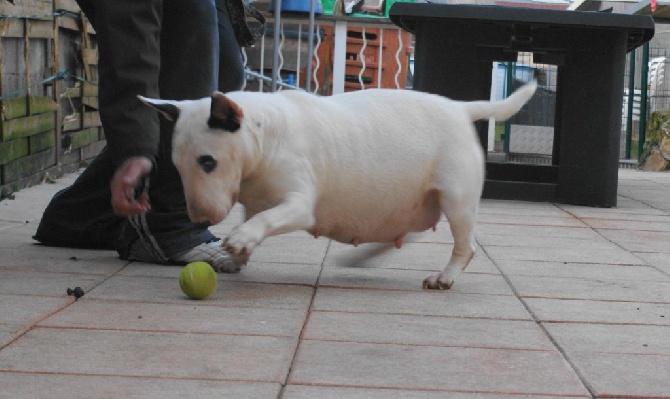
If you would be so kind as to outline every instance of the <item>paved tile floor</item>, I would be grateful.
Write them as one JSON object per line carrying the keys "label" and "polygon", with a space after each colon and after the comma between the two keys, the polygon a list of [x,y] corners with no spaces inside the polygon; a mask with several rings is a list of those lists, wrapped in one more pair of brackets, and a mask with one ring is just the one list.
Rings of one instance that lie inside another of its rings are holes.
{"label": "paved tile floor", "polygon": [[[554,204],[483,200],[478,227],[478,253],[467,271],[448,292],[422,291],[420,281],[445,263],[452,243],[446,222],[435,231],[415,235],[400,251],[371,244],[356,248],[296,233],[268,239],[256,252],[247,268],[239,275],[220,275],[218,293],[204,301],[189,300],[180,291],[177,278],[180,268],[122,261],[113,252],[51,248],[36,245],[31,239],[46,204],[55,191],[71,183],[73,175],[16,193],[15,199],[0,201],[0,398],[274,398],[291,399],[326,398],[431,398],[670,397],[670,173],[651,173],[620,171],[619,206],[611,210]],[[242,219],[238,208],[228,220],[212,229],[221,236]],[[67,287],[81,286],[87,294],[78,300],[66,295]]]}

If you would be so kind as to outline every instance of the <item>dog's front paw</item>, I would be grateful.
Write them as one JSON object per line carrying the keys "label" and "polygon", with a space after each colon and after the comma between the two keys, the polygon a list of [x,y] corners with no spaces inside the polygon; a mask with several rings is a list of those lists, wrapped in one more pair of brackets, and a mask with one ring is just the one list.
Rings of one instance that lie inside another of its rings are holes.
{"label": "dog's front paw", "polygon": [[218,273],[227,273],[225,274],[239,273],[244,266],[248,263],[249,257],[246,255],[239,256],[228,252],[225,256],[221,256],[212,260],[210,264],[214,270]]}
{"label": "dog's front paw", "polygon": [[223,247],[229,252],[236,255],[245,256],[250,255],[253,250],[261,241],[263,237],[263,233],[261,231],[257,231],[253,227],[245,225],[240,225],[233,229],[226,239],[224,240]]}
{"label": "dog's front paw", "polygon": [[427,278],[423,281],[423,289],[439,290],[443,290],[450,289],[454,283],[454,279],[447,276],[441,273],[432,275]]}

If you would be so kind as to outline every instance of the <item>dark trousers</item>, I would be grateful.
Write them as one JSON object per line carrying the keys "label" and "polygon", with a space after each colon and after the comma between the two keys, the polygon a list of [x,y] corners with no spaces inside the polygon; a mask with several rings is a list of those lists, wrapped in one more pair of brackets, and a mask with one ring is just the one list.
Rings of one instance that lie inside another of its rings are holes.
{"label": "dark trousers", "polygon": [[[215,89],[226,91],[241,89],[244,77],[241,56],[230,25],[222,0],[196,0],[77,0],[98,34],[100,64],[99,73],[100,86],[99,91],[102,123],[108,136],[124,124],[124,114],[114,111],[115,99],[106,97],[105,84],[146,84],[145,92],[154,92],[163,99],[192,99],[210,96]],[[172,124],[160,121],[160,142],[154,170],[150,175],[148,191],[152,210],[141,217],[144,232],[137,232],[137,223],[131,227],[127,219],[113,214],[111,206],[110,182],[117,166],[112,148],[105,148],[82,173],[73,185],[57,193],[48,205],[34,238],[46,245],[109,249],[116,248],[122,257],[127,256],[129,245],[140,236],[149,235],[167,257],[189,249],[213,238],[206,225],[193,223],[188,219],[181,180],[171,160]],[[159,66],[155,71],[124,70],[124,58],[142,56]],[[143,40],[143,45],[155,42],[155,48],[145,48],[135,53],[127,39],[133,35],[151,35],[157,32],[159,36],[158,40]],[[141,23],[132,17],[135,8],[141,16]],[[134,126],[143,121],[132,121],[129,126]]]}

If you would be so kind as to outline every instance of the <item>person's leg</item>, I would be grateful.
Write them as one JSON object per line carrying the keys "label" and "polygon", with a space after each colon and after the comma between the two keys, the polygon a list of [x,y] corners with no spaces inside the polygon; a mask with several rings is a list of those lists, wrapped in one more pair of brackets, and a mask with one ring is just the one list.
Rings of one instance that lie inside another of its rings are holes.
{"label": "person's leg", "polygon": [[[218,63],[218,35],[214,0],[183,0],[167,2],[167,11],[163,11],[162,1],[130,2],[137,9],[130,19],[127,7],[115,0],[94,2],[77,0],[98,33],[100,58],[104,66],[99,67],[101,107],[106,103],[107,115],[120,115],[112,109],[121,105],[116,97],[135,87],[145,95],[158,96],[158,73],[160,65],[160,96],[173,99],[199,98],[209,96],[216,87]],[[180,263],[199,260],[210,261],[218,271],[239,271],[239,259],[232,260],[220,246],[213,242],[215,238],[204,225],[191,223],[188,218],[180,178],[170,160],[171,126],[162,121],[160,150],[156,160],[157,166],[151,176],[149,190],[152,211],[144,215],[126,219],[115,216],[111,210],[109,182],[116,168],[111,151],[103,151],[72,187],[58,194],[49,206],[35,238],[51,245],[100,248],[111,248],[113,239],[119,236],[114,245],[122,259],[136,260],[160,263]],[[155,44],[155,48],[144,48],[140,69],[126,67],[139,62],[127,48],[133,35],[151,36],[156,33],[156,41],[149,37],[141,40],[147,46]],[[124,121],[113,117],[103,120],[118,129]],[[129,121],[129,131],[137,131],[135,123],[140,121],[134,115]],[[145,119],[147,126],[154,122]],[[125,40],[114,40],[118,36]]]}
{"label": "person's leg", "polygon": [[[34,238],[47,245],[113,249],[125,218],[114,215],[111,205],[110,181],[118,165],[117,157],[123,156],[125,147],[129,142],[128,136],[135,138],[137,132],[145,132],[147,137],[137,137],[138,141],[145,143],[152,140],[152,131],[156,144],[158,140],[158,118],[154,112],[144,112],[128,107],[128,99],[135,99],[137,94],[158,95],[159,52],[157,34],[160,30],[160,16],[162,12],[162,0],[130,1],[121,2],[117,0],[76,0],[95,29],[100,60],[98,69],[100,113],[107,137],[108,145],[91,163],[73,185],[56,194],[46,209]],[[128,47],[132,47],[143,56],[137,57]]]}
{"label": "person's leg", "polygon": [[[164,3],[160,44],[160,53],[161,65],[159,79],[160,98],[180,100],[207,97],[216,89],[218,62],[218,46],[216,14],[214,0],[172,0]],[[188,217],[181,179],[171,159],[172,124],[161,119],[161,140],[155,170],[151,173],[148,193],[152,211],[129,219],[137,234],[147,242],[157,244],[152,250],[160,260],[166,261],[175,255],[215,238],[207,229],[206,225],[191,223]]]}
{"label": "person's leg", "polygon": [[231,24],[230,19],[225,3],[226,0],[216,0],[216,5],[218,16],[219,56],[218,85],[218,91],[225,92],[234,91],[243,89],[245,81],[244,65],[242,58],[241,50],[238,44]]}
{"label": "person's leg", "polygon": [[63,246],[83,248],[113,249],[113,242],[118,236],[125,218],[114,215],[111,207],[109,182],[114,171],[114,167],[109,152],[106,147],[82,173],[72,185],[60,191],[52,198],[43,215],[34,238],[43,244],[53,246]]}
{"label": "person's leg", "polygon": [[[124,258],[166,263],[184,263],[197,260],[209,261],[216,270],[226,272],[237,271],[241,267],[239,259],[232,259],[208,229],[208,225],[191,222],[188,216],[181,178],[171,160],[173,124],[161,119],[161,137],[155,170],[151,173],[148,192],[152,211],[145,214],[130,218],[119,242],[119,252]],[[161,67],[159,79],[160,98],[165,99],[181,100],[208,97],[217,89],[217,75],[219,64],[217,17],[214,0],[173,0],[164,3],[161,36]]]}

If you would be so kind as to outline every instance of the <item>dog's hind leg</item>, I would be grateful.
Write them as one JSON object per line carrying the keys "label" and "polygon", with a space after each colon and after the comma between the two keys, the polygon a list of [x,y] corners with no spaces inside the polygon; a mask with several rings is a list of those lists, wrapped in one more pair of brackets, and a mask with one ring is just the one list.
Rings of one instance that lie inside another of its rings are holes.
{"label": "dog's hind leg", "polygon": [[467,266],[473,257],[475,252],[474,230],[478,205],[479,196],[446,194],[442,191],[440,199],[440,205],[450,224],[451,231],[454,239],[454,246],[451,256],[447,265],[441,273],[430,276],[423,281],[423,289],[449,289],[453,284],[455,279]]}

